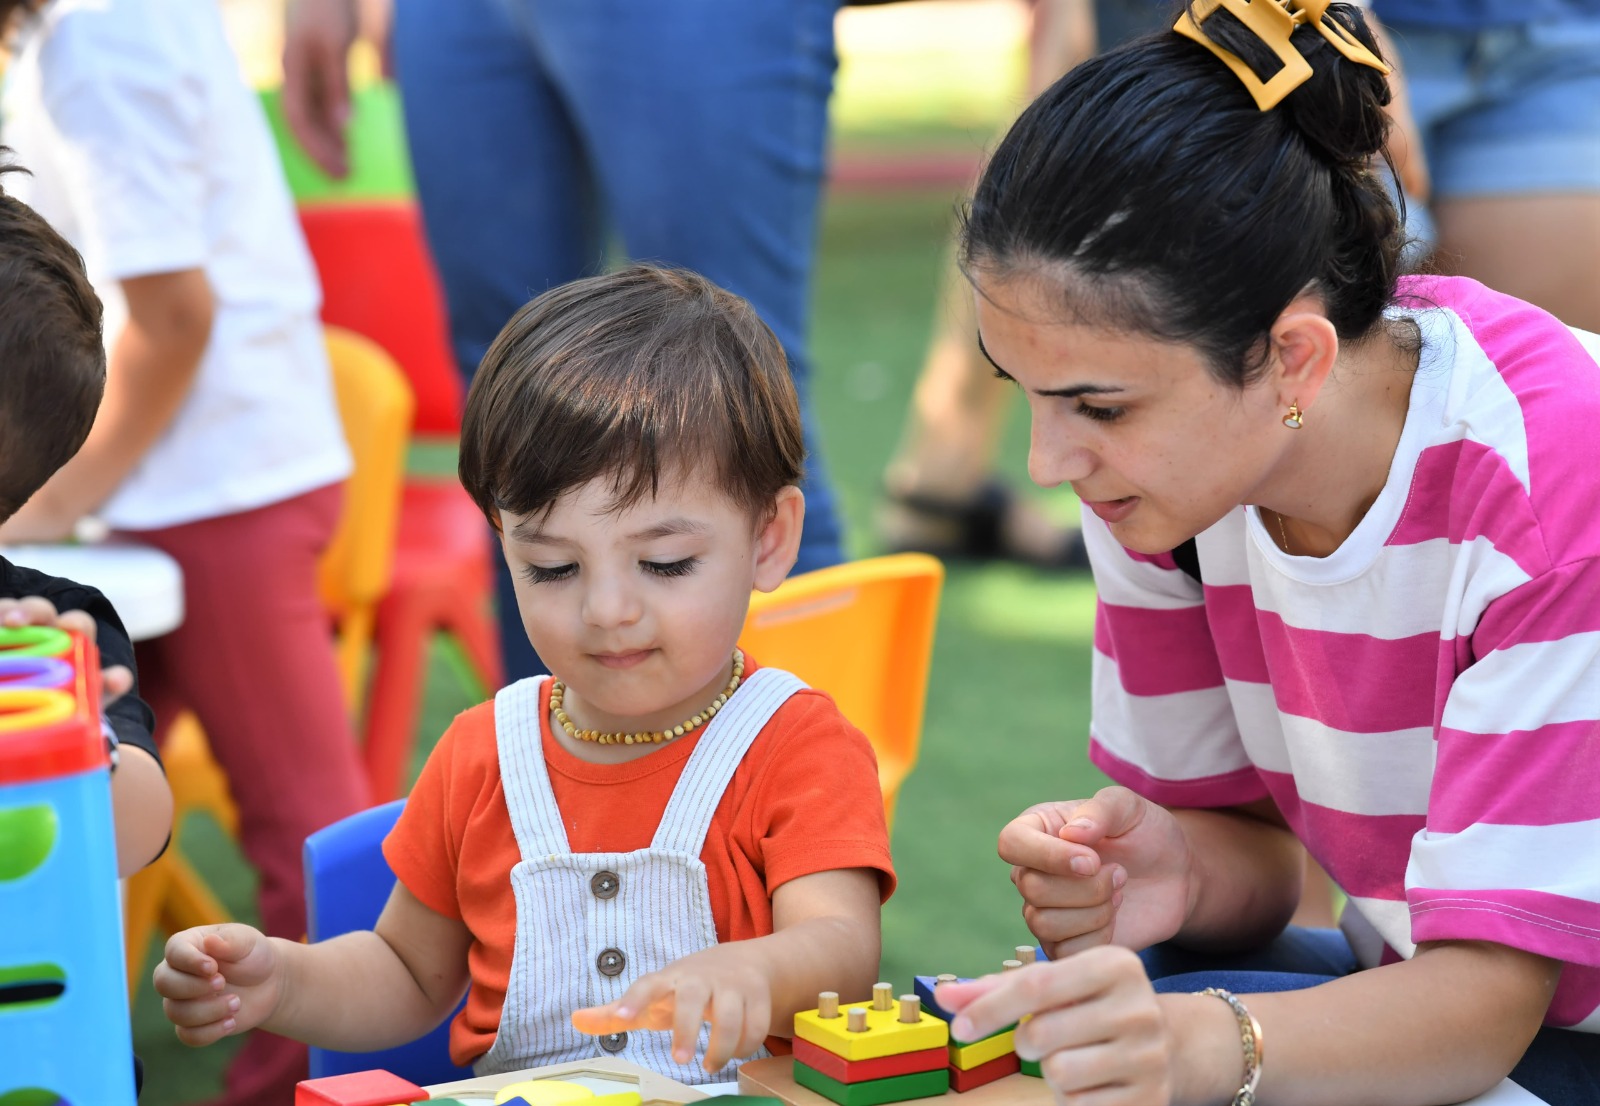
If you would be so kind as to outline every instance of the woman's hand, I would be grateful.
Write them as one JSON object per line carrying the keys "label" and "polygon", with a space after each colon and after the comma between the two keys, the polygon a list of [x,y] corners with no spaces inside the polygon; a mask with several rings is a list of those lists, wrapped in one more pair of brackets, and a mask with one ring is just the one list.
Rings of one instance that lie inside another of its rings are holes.
{"label": "woman's hand", "polygon": [[600,1035],[643,1029],[673,1031],[673,1060],[681,1064],[692,1063],[701,1024],[709,1022],[711,1031],[704,1067],[707,1072],[716,1072],[734,1058],[750,1056],[761,1047],[771,1028],[773,1000],[765,962],[742,947],[752,942],[736,942],[714,946],[681,959],[656,972],[639,977],[616,1002],[573,1012],[571,1022],[583,1034]]}
{"label": "woman's hand", "polygon": [[1174,1080],[1175,1035],[1135,953],[1121,948],[1099,946],[1058,961],[1046,962],[964,983],[943,984],[936,991],[937,1002],[955,1015],[950,1031],[964,1040],[978,1040],[1016,1022],[1015,1047],[1019,1057],[1041,1063],[1041,1073],[1059,1101],[1081,1102],[1095,1106],[1165,1106],[1171,1100]]}
{"label": "woman's hand", "polygon": [[1006,826],[999,839],[999,856],[1013,865],[1012,879],[1025,903],[1022,914],[1052,960],[1095,946],[1111,943],[1138,950],[1174,936],[1186,922],[1193,907],[1195,887],[1193,855],[1181,824],[1169,811],[1123,787],[1109,787],[1087,800],[1046,803],[1032,807]]}

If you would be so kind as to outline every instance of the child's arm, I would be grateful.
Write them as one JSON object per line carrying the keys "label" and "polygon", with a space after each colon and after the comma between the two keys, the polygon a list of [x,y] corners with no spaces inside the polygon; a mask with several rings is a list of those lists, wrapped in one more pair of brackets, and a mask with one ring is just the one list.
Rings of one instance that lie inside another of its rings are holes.
{"label": "child's arm", "polygon": [[660,971],[641,977],[614,1003],[573,1013],[573,1025],[585,1034],[604,1034],[640,1029],[673,1030],[675,1061],[691,1062],[701,1023],[710,1022],[711,1034],[704,1067],[716,1072],[732,1059],[753,1054],[769,1034],[790,1036],[794,1014],[815,1007],[818,991],[831,990],[846,995],[867,995],[878,973],[881,936],[879,872],[868,868],[823,871],[791,880],[778,887],[773,896],[774,933],[764,937],[721,944],[683,958]]}
{"label": "child's arm", "polygon": [[[131,646],[120,630],[119,626],[107,621],[104,633],[96,613],[81,608],[58,611],[54,599],[36,595],[15,599],[0,599],[0,626],[49,625],[80,633],[102,648],[102,707],[123,742],[119,749],[118,766],[112,777],[112,803],[119,876],[126,878],[159,856],[171,833],[174,800],[163,771],[153,754],[131,742],[129,725],[146,740],[150,739],[149,709],[132,696],[117,707],[112,704],[135,690]],[[90,593],[89,605],[106,608],[101,615],[109,613],[109,604],[97,593]],[[119,655],[126,655],[130,663],[117,663]]]}
{"label": "child's arm", "polygon": [[110,354],[103,402],[84,446],[3,526],[6,541],[53,540],[69,535],[77,521],[106,501],[163,433],[187,396],[209,341],[214,309],[212,292],[202,269],[188,269],[129,278],[121,282],[128,308],[127,324],[116,337]]}
{"label": "child's arm", "polygon": [[[1420,947],[1415,957],[1300,991],[1240,996],[1262,1029],[1264,1062],[1258,1100],[1309,1106],[1351,1106],[1362,1103],[1414,1106],[1466,1100],[1491,1088],[1511,1071],[1539,1027],[1559,978],[1560,964],[1520,950],[1484,942],[1443,942]],[[1135,953],[1104,945],[1058,960],[964,984],[947,984],[938,991],[939,1002],[957,1014],[951,1032],[972,1040],[1034,1014],[1015,1034],[1019,1056],[1041,1060],[1044,1075],[1058,1095],[1098,1089],[1107,1101],[1198,1103],[1229,1102],[1241,1085],[1244,1065],[1240,1028],[1227,1004],[1215,997],[1195,994],[1155,994]]]}
{"label": "child's arm", "polygon": [[434,912],[398,882],[373,931],[354,932],[310,945],[265,936],[250,927],[233,923],[188,930],[171,937],[153,981],[181,1041],[196,1047],[257,1027],[320,1047],[344,1051],[370,1051],[397,1046],[422,1036],[446,1017],[460,999],[468,983],[467,953],[472,937],[463,922]]}

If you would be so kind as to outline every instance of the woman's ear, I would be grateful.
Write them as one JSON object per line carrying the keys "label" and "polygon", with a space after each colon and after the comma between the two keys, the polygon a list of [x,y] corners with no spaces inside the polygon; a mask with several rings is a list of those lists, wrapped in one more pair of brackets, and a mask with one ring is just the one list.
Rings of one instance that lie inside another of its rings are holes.
{"label": "woman's ear", "polygon": [[803,494],[798,487],[787,485],[780,490],[775,498],[771,516],[757,535],[754,587],[757,591],[770,592],[783,582],[796,562],[804,523],[805,503]]}
{"label": "woman's ear", "polygon": [[1279,316],[1269,331],[1273,355],[1278,367],[1278,382],[1283,407],[1293,402],[1304,409],[1310,408],[1336,362],[1339,350],[1337,331],[1322,309],[1321,301],[1303,296],[1293,301]]}

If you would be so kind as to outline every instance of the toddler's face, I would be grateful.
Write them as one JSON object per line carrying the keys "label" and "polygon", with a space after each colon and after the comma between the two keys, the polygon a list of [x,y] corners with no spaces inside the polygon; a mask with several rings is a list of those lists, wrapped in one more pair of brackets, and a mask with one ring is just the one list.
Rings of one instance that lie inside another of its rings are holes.
{"label": "toddler's face", "polygon": [[600,478],[563,495],[545,517],[501,513],[504,552],[514,578],[521,617],[529,639],[554,674],[568,685],[566,708],[579,726],[610,732],[667,729],[703,709],[728,681],[733,648],[745,619],[752,588],[775,588],[793,564],[803,506],[798,489],[784,488],[775,520],[761,529],[706,476],[691,473],[662,483],[658,494],[622,511],[614,511],[610,478]]}

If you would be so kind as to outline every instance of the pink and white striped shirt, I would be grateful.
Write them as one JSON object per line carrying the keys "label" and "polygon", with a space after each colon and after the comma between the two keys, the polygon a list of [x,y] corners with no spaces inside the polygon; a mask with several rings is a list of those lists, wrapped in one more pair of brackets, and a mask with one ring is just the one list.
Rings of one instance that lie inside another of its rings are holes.
{"label": "pink and white striped shirt", "polygon": [[1530,306],[1463,279],[1414,278],[1401,282],[1403,309],[1422,329],[1424,345],[1401,440],[1382,493],[1348,539],[1328,558],[1289,557],[1276,546],[1253,507],[1236,510],[1196,538],[1203,587],[1163,556],[1127,552],[1092,515],[1084,523],[1099,590],[1090,757],[1113,779],[1166,806],[1217,807],[1271,797],[1311,853],[1350,897],[1343,926],[1364,967],[1412,955],[1419,941],[1489,940],[1566,962],[1546,1023],[1600,1033],[1600,337],[1571,330]]}

